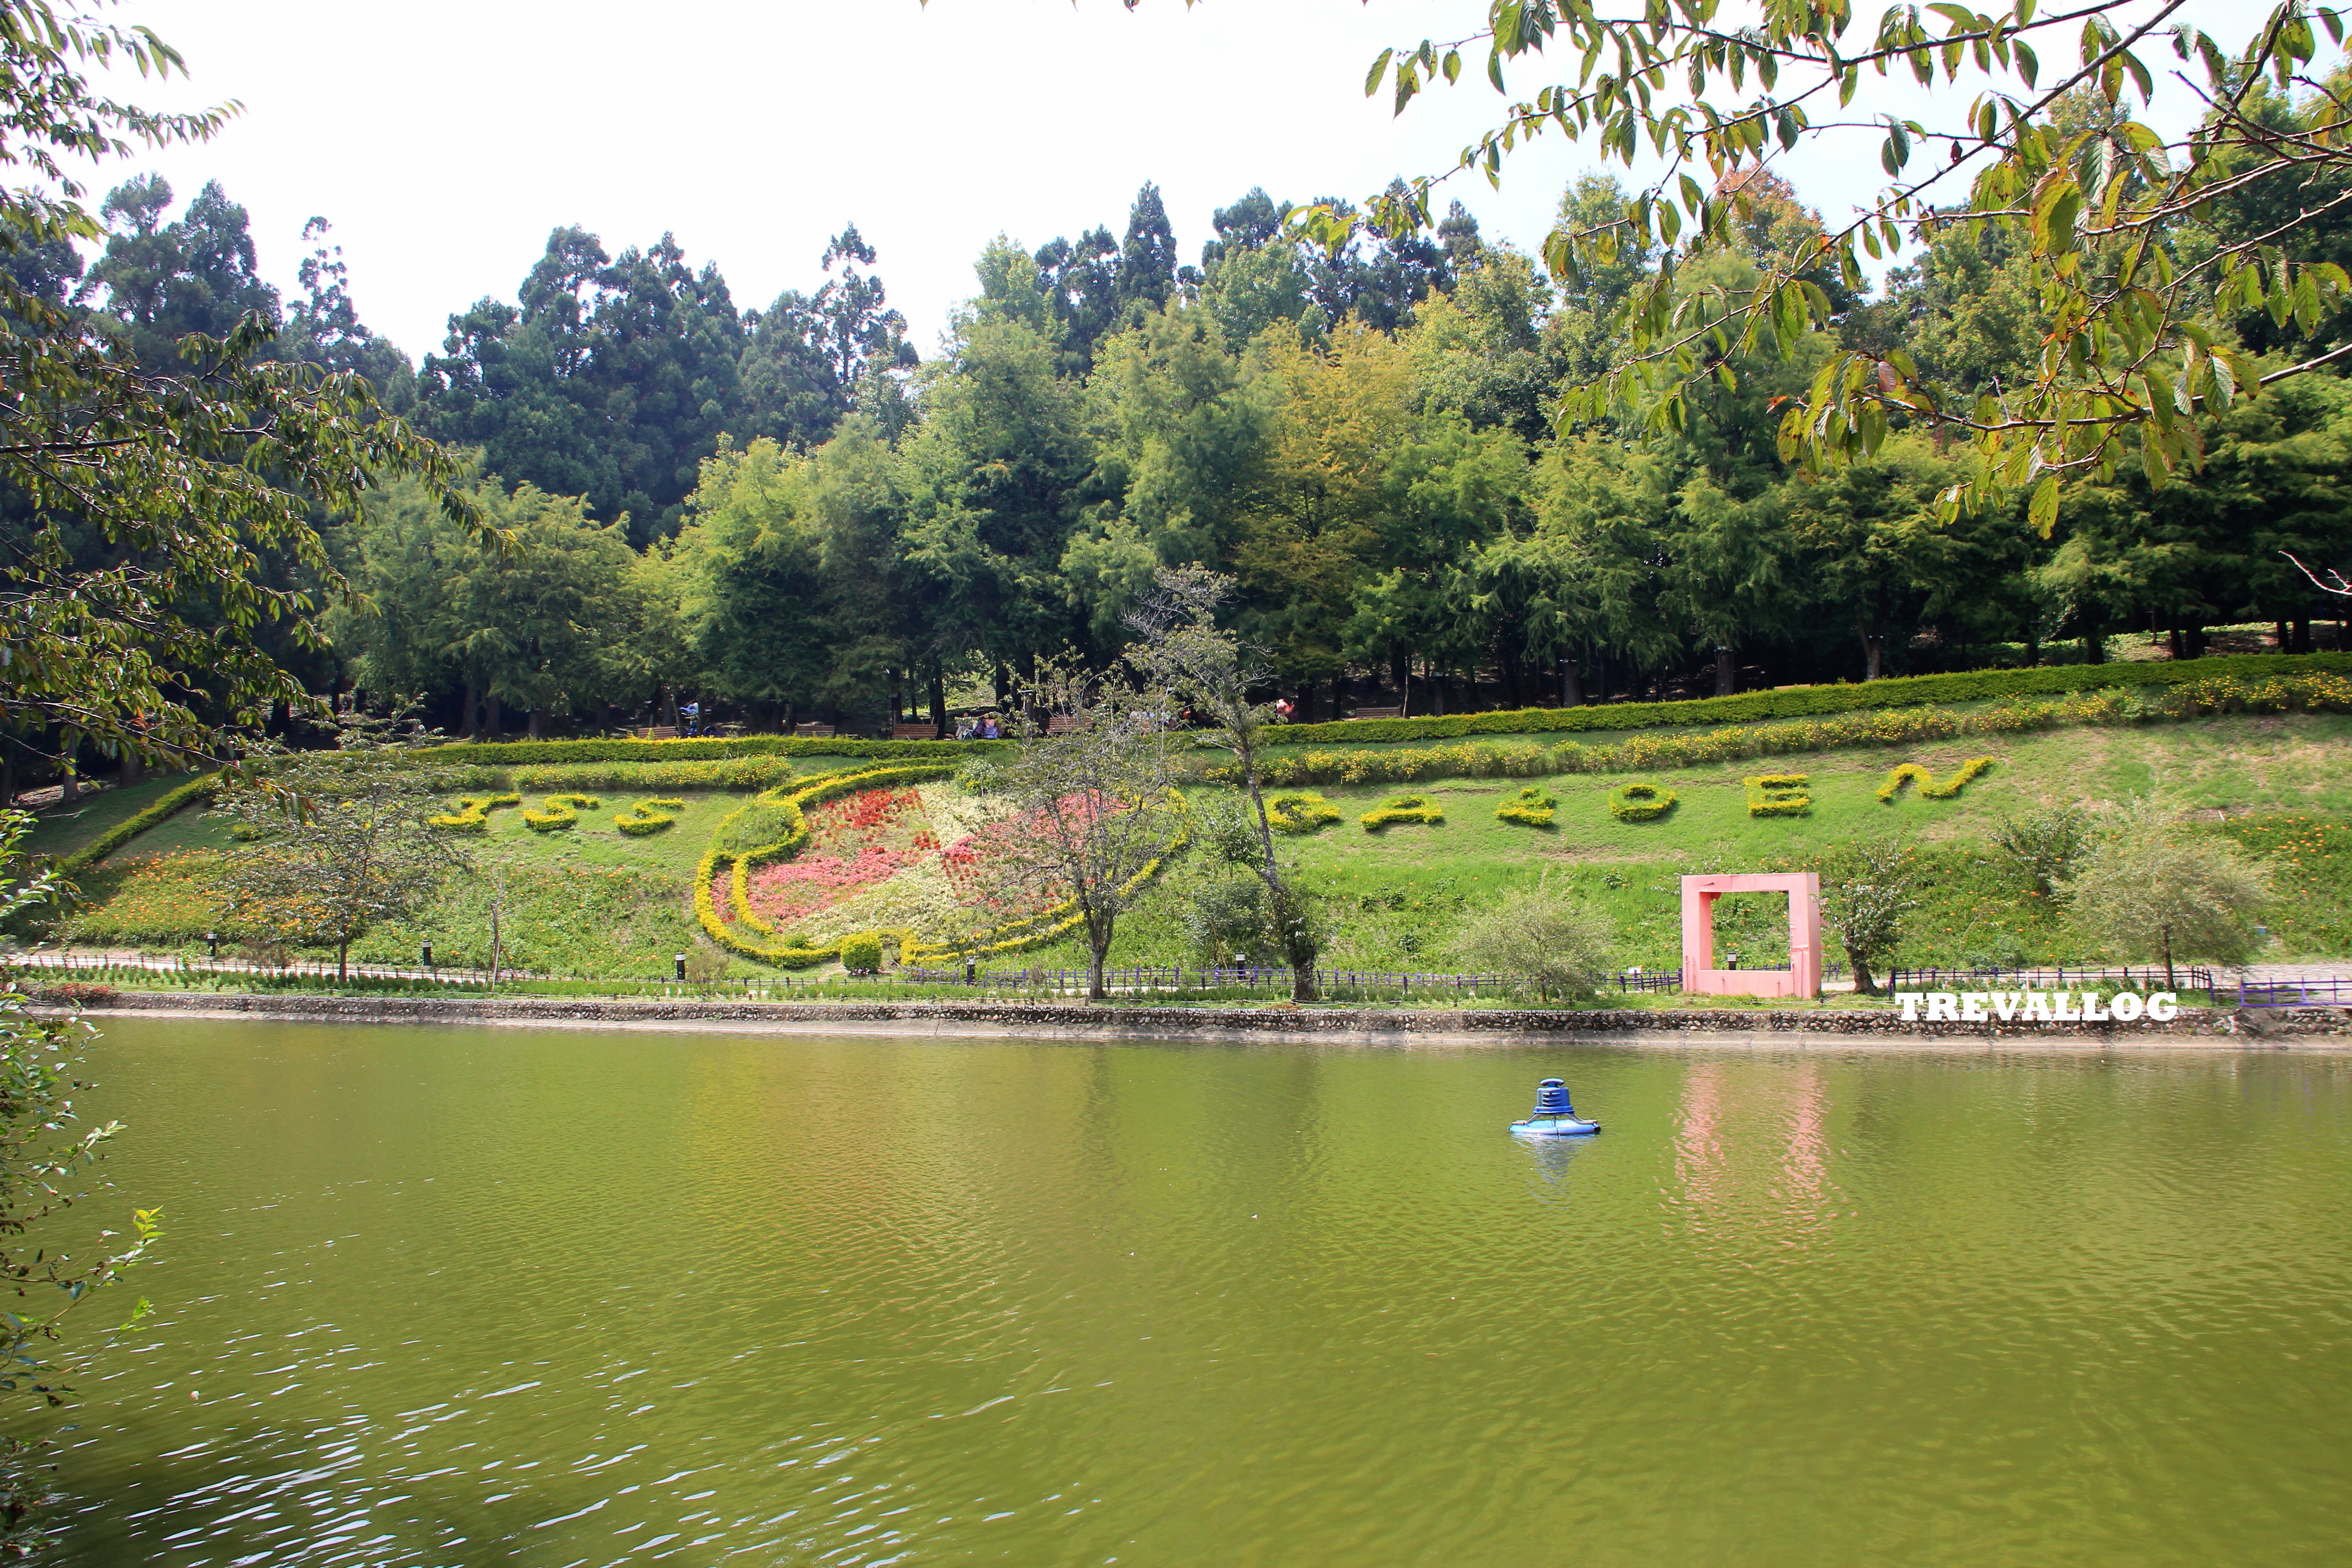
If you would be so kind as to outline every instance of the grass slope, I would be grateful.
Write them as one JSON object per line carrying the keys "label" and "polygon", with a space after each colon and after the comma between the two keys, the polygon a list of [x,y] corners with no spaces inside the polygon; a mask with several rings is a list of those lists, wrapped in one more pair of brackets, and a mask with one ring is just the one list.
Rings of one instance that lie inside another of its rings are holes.
{"label": "grass slope", "polygon": [[[1678,876],[1698,870],[1804,868],[1855,838],[1904,832],[1922,847],[1927,880],[1901,958],[1913,963],[2092,958],[2069,948],[2060,922],[1990,850],[1985,836],[2002,815],[2061,801],[2098,805],[2143,792],[2208,820],[2270,860],[2284,896],[2272,918],[2276,958],[2352,955],[2352,718],[2237,716],[2143,728],[2092,728],[1773,759],[1770,769],[1808,773],[1813,813],[1802,818],[1749,818],[1742,778],[1759,763],[1659,770],[1641,777],[1675,791],[1680,804],[1657,822],[1625,824],[1610,816],[1605,800],[1624,776],[1569,776],[1544,781],[1559,804],[1552,827],[1500,823],[1493,815],[1521,780],[1456,780],[1413,786],[1444,806],[1445,823],[1362,832],[1355,816],[1397,792],[1393,786],[1326,786],[1343,820],[1314,836],[1284,841],[1328,898],[1339,928],[1326,960],[1339,967],[1451,969],[1454,931],[1465,910],[1549,871],[1609,909],[1620,928],[1622,962],[1670,970],[1678,964]],[[509,955],[534,969],[641,977],[667,973],[674,952],[691,952],[701,973],[751,970],[702,944],[691,913],[690,873],[714,824],[740,795],[692,792],[675,828],[647,838],[626,837],[612,824],[638,796],[610,789],[571,833],[530,834],[515,809],[493,813],[490,832],[471,845],[484,867],[505,872]],[[58,933],[78,942],[198,952],[211,916],[205,884],[226,840],[219,824],[192,810],[149,832],[79,879],[89,902]],[[486,961],[490,888],[478,879],[454,885],[427,921],[375,931],[354,955],[371,961],[412,961],[427,935],[446,963]],[[1122,922],[1116,963],[1198,963],[1178,917],[1184,896],[1210,872],[1195,859],[1180,862],[1149,900]],[[1718,917],[1719,942],[1757,963],[1785,957],[1784,915],[1779,900],[1727,900]],[[1952,801],[1927,801],[1910,789],[1884,805],[1874,795],[1889,768],[1916,761],[1945,777],[1971,755],[1994,755],[1998,764]],[[147,784],[102,795],[71,820],[44,825],[45,848],[70,849],[148,803]],[[1047,967],[1076,965],[1082,953],[1069,942],[1017,960]],[[812,773],[837,765],[815,757],[793,761]]]}

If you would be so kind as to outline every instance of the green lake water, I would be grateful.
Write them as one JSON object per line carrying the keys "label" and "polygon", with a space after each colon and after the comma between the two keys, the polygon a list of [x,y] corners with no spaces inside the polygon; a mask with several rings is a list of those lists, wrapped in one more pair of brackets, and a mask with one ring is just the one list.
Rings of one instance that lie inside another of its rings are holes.
{"label": "green lake water", "polygon": [[[1413,1052],[120,1022],[92,1049],[96,1110],[130,1123],[100,1206],[164,1205],[163,1261],[135,1280],[157,1311],[98,1362],[63,1457],[75,1564],[878,1563],[1496,1565],[2342,1565],[2352,1552],[2352,1058],[2318,1055],[1986,1055],[1550,1049]],[[1504,1132],[1553,1071],[1607,1131],[1586,1147],[1526,1147]],[[81,1340],[127,1311],[129,1290],[89,1307]]]}

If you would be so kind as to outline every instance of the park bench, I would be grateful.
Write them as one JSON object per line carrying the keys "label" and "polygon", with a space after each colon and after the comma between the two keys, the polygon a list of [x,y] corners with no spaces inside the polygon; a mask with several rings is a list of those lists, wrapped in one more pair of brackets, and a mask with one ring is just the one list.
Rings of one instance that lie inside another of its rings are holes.
{"label": "park bench", "polygon": [[1056,714],[1048,717],[1047,734],[1059,734],[1070,732],[1079,728],[1079,721],[1075,716]]}
{"label": "park bench", "polygon": [[937,738],[937,725],[929,721],[911,722],[893,722],[893,740],[921,740]]}
{"label": "park bench", "polygon": [[795,724],[793,731],[795,736],[805,738],[827,738],[835,735],[835,728],[832,724],[812,723]]}
{"label": "park bench", "polygon": [[636,738],[646,740],[672,740],[677,738],[678,731],[676,728],[664,726],[647,728],[633,731],[632,734]]}
{"label": "park bench", "polygon": [[1402,717],[1402,709],[1399,707],[1360,707],[1351,710],[1350,718],[1368,720],[1381,720],[1398,719]]}

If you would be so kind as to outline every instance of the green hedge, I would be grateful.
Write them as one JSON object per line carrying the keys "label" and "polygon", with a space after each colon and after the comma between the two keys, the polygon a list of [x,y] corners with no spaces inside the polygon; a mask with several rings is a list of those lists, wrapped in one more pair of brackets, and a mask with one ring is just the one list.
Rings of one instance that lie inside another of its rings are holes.
{"label": "green hedge", "polygon": [[147,807],[116,826],[58,863],[58,870],[68,876],[95,865],[141,834],[158,826],[198,800],[209,798],[216,785],[217,772],[198,776],[170,790]]}
{"label": "green hedge", "polygon": [[625,740],[457,742],[430,748],[417,754],[428,765],[454,764],[515,765],[543,763],[636,763],[706,761],[760,756],[836,756],[898,760],[940,760],[1004,748],[1006,742],[886,741],[775,736],[660,740]]}
{"label": "green hedge", "polygon": [[1284,746],[1349,742],[1392,742],[1480,735],[1626,730],[1789,718],[2128,686],[2172,685],[2224,678],[2245,679],[2306,672],[2352,673],[2352,653],[2305,655],[2238,655],[2189,660],[1989,670],[1758,692],[1731,697],[1652,703],[1622,703],[1560,709],[1528,709],[1444,717],[1348,721],[1282,727],[1269,732],[1269,742]]}

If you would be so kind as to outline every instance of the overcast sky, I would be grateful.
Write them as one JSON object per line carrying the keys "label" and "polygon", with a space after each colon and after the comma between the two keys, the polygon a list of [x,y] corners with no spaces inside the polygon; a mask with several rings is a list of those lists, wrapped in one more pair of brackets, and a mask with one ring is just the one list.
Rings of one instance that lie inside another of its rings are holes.
{"label": "overcast sky", "polygon": [[[1397,174],[1443,170],[1500,103],[1472,64],[1459,88],[1428,93],[1399,120],[1360,90],[1367,65],[1384,45],[1470,32],[1486,14],[1483,0],[1150,0],[1134,15],[1112,0],[719,0],[672,8],[572,0],[414,0],[401,6],[320,5],[310,0],[136,0],[120,15],[150,23],[189,58],[191,83],[121,85],[137,102],[180,107],[236,98],[246,112],[214,143],[137,159],[100,174],[100,190],[138,167],[161,168],[184,201],[211,177],[249,208],[265,275],[291,292],[305,219],[325,215],[344,247],[362,319],[415,356],[438,348],[448,315],[488,293],[509,299],[553,226],[574,223],[599,234],[611,252],[672,232],[693,263],[717,259],[740,306],[763,306],[783,288],[814,288],[826,237],[852,220],[881,254],[877,268],[927,353],[954,303],[971,294],[977,252],[1000,230],[1030,247],[1100,223],[1119,233],[1139,184],[1160,182],[1185,261],[1196,260],[1213,211],[1260,184],[1277,198],[1360,197]],[[1468,175],[1453,184],[1489,237],[1538,246],[1565,183],[1596,161],[1555,137],[1510,160],[1500,192]],[[1873,194],[1880,179],[1872,145],[1851,143],[1793,166],[1804,196],[1833,217]],[[2193,0],[2191,11],[2220,33],[2267,9]]]}

